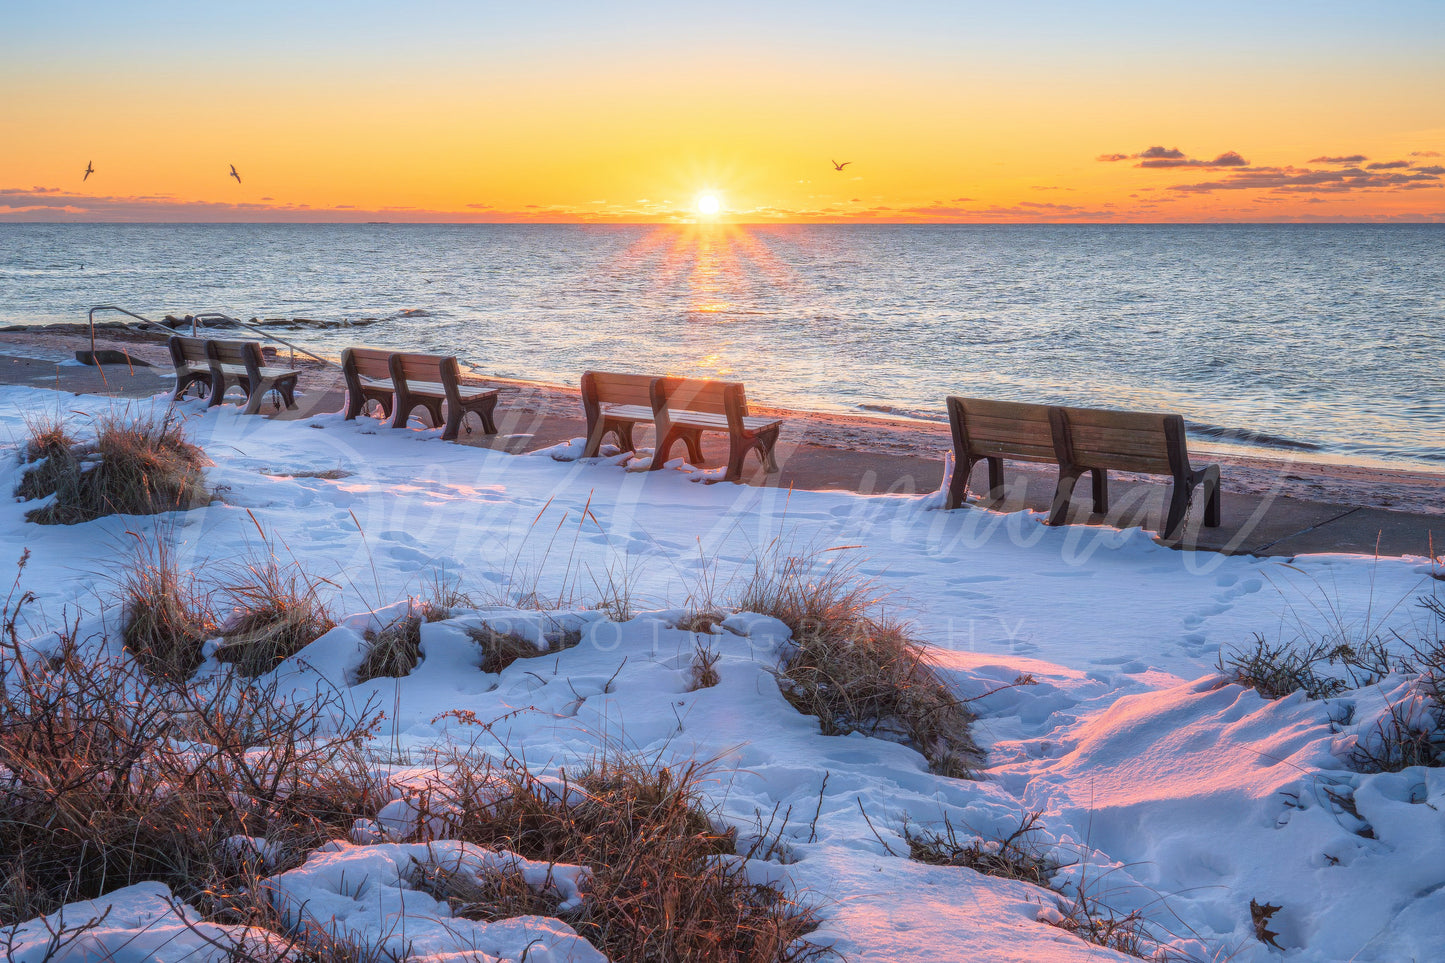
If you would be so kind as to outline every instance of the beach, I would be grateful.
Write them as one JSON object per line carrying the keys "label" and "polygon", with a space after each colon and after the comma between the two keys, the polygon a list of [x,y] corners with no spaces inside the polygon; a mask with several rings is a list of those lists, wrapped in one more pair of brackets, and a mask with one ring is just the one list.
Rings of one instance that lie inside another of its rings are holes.
{"label": "beach", "polygon": [[[1192,460],[1221,464],[1226,498],[1240,501],[1234,515],[1255,516],[1266,502],[1285,521],[1260,533],[1258,526],[1272,521],[1267,512],[1254,520],[1255,530],[1232,545],[1228,535],[1210,540],[1208,531],[1198,533],[1205,545],[1233,550],[1326,551],[1333,545],[1344,551],[1372,551],[1372,532],[1382,533],[1385,554],[1428,554],[1445,540],[1445,472],[1339,461],[1302,454],[1272,456],[1190,438]],[[767,398],[751,398],[752,412],[786,419],[778,450],[783,472],[764,476],[749,460],[750,483],[810,489],[914,494],[936,490],[943,480],[944,456],[951,446],[947,422],[862,414],[799,411],[767,406]],[[501,388],[501,438],[463,434],[462,443],[496,445],[517,453],[555,445],[586,433],[576,387],[487,377],[485,372],[464,370],[464,380]],[[0,332],[0,353],[57,363],[90,346],[84,327],[59,325],[40,330]],[[301,412],[277,414],[289,418],[341,408],[344,389],[338,371],[296,354],[295,361],[303,370]],[[120,347],[157,366],[155,372],[169,371],[169,355],[161,333],[111,326],[98,328],[97,346]],[[1055,473],[1047,465],[1009,465],[1010,505],[1047,511]],[[1131,484],[1146,483],[1151,500],[1144,510],[1159,513],[1166,484],[1113,472],[1120,490],[1127,493]],[[25,375],[35,384],[52,378],[54,370],[42,364]],[[711,464],[725,454],[715,435],[704,440]],[[1158,519],[1135,515],[1121,520],[1155,523]],[[985,485],[984,468],[978,467],[973,484]],[[650,444],[650,433],[640,428],[641,444]],[[1331,523],[1339,533],[1320,531]],[[1311,533],[1303,542],[1292,536]],[[62,368],[73,377],[79,369]]]}

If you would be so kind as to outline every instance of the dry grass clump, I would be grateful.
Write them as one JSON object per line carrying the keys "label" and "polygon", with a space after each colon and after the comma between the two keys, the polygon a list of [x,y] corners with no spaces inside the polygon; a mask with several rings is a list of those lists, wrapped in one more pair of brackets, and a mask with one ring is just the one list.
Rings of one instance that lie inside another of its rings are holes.
{"label": "dry grass clump", "polygon": [[1121,915],[1096,900],[1081,896],[1071,903],[1062,904],[1058,918],[1045,921],[1088,942],[1122,954],[1148,960],[1157,958],[1155,954],[1160,945],[1148,932],[1146,920],[1138,910]]}
{"label": "dry grass clump", "polygon": [[378,630],[368,629],[363,636],[367,646],[365,657],[357,673],[357,683],[381,677],[399,678],[408,675],[420,661],[421,653],[420,629],[423,619],[420,615],[407,615]]}
{"label": "dry grass clump", "polygon": [[5,607],[6,634],[0,654],[0,770],[7,775],[0,787],[0,925],[14,924],[140,881],[163,881],[181,898],[210,913],[244,885],[246,867],[226,841],[235,834],[266,839],[284,869],[323,842],[345,832],[356,818],[374,813],[377,799],[359,745],[376,727],[374,718],[333,732],[334,698],[320,694],[315,701],[278,700],[274,691],[248,687],[233,676],[208,686],[184,686],[150,675],[133,661],[96,658],[65,631],[49,656],[37,656],[16,641],[15,624],[27,597]]}
{"label": "dry grass clump", "polygon": [[222,587],[222,591],[235,601],[234,612],[219,629],[224,641],[215,654],[218,661],[235,664],[242,674],[253,677],[269,671],[336,626],[329,607],[320,595],[320,586],[332,584],[324,579],[310,576],[294,564],[283,567],[273,555],[247,566],[235,581]]}
{"label": "dry grass clump", "polygon": [[797,710],[818,717],[824,735],[841,735],[859,731],[904,742],[919,750],[939,774],[967,779],[983,757],[969,732],[976,716],[947,687],[924,658],[924,648],[900,623],[873,617],[877,599],[875,586],[848,563],[824,563],[822,553],[767,556],[759,561],[732,607],[775,617],[790,627],[796,649],[786,659],[778,680],[783,694]]}
{"label": "dry grass clump", "polygon": [[[513,757],[499,767],[462,754],[447,761],[444,802],[454,837],[535,860],[586,865],[593,871],[583,906],[562,917],[610,958],[635,963],[792,963],[823,958],[829,952],[800,940],[817,925],[812,912],[774,887],[751,883],[734,857],[735,832],[717,830],[700,792],[703,769],[696,761],[673,769],[629,759],[603,758],[572,780],[564,772],[561,782],[540,780]],[[521,893],[514,884],[499,884],[496,891],[446,892],[458,914],[486,920],[520,906],[536,907],[536,896]]]}
{"label": "dry grass clump", "polygon": [[36,422],[26,446],[27,455],[43,459],[25,475],[15,494],[28,500],[55,495],[53,503],[26,513],[27,520],[42,524],[74,524],[113,514],[155,514],[175,510],[185,510],[209,502],[201,469],[209,463],[200,448],[186,440],[179,416],[169,408],[163,413],[149,412],[134,416],[110,412],[94,419],[94,442],[76,443],[59,422]]}
{"label": "dry grass clump", "polygon": [[580,643],[581,632],[575,629],[554,631],[543,635],[548,645],[545,649],[538,646],[532,639],[520,634],[501,630],[488,625],[469,627],[465,630],[468,636],[481,647],[480,667],[483,672],[498,673],[519,659],[535,658],[558,653]]}
{"label": "dry grass clump", "polygon": [[204,642],[218,634],[209,593],[200,590],[193,573],[181,573],[164,539],[140,548],[120,579],[119,589],[124,615],[123,642],[127,650],[153,675],[177,681],[188,679],[203,661],[202,652]]}
{"label": "dry grass clump", "polygon": [[556,917],[563,899],[551,889],[535,890],[529,886],[521,874],[494,871],[478,874],[457,870],[433,861],[415,864],[407,879],[408,885],[449,904],[455,916],[488,922],[529,915]]}
{"label": "dry grass clump", "polygon": [[688,691],[695,691],[716,686],[720,681],[720,674],[715,666],[721,657],[719,652],[710,646],[701,643],[696,647],[690,667]]}
{"label": "dry grass clump", "polygon": [[905,824],[902,835],[909,846],[910,859],[934,865],[965,867],[987,875],[1024,881],[1046,888],[1057,865],[1036,854],[1028,844],[1028,836],[1039,829],[1040,812],[1033,812],[1024,816],[1018,828],[1005,836],[987,840],[971,834],[961,837],[956,828],[945,815],[943,831],[924,829]]}

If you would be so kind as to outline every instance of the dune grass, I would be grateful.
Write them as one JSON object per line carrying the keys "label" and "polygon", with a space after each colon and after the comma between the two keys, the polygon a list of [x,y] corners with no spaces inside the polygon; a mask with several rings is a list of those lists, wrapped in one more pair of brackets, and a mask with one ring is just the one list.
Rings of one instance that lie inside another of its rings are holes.
{"label": "dune grass", "polygon": [[875,615],[879,600],[875,584],[860,575],[854,565],[825,552],[773,553],[762,556],[734,600],[733,608],[776,617],[791,629],[794,648],[783,660],[778,682],[786,699],[801,712],[818,717],[824,735],[842,735],[859,732],[907,743],[922,753],[938,774],[968,779],[983,759],[970,733],[976,715],[952,693],[926,660],[924,647],[902,623]]}
{"label": "dune grass", "polygon": [[195,507],[209,502],[202,469],[209,463],[201,449],[186,439],[180,417],[173,409],[135,414],[111,411],[92,419],[93,441],[77,441],[63,422],[43,418],[32,424],[25,448],[27,459],[34,464],[22,479],[15,495],[26,500],[55,496],[49,504],[28,512],[26,519],[39,524],[74,524],[113,514],[153,514]]}

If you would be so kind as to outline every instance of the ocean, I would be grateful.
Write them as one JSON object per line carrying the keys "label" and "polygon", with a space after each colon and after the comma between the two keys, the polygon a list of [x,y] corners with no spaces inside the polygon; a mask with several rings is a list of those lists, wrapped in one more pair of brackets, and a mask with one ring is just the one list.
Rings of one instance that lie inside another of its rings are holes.
{"label": "ocean", "polygon": [[0,224],[0,325],[83,321],[92,305],[116,304],[153,319],[217,310],[244,319],[281,319],[276,334],[330,356],[351,343],[457,354],[480,374],[570,384],[589,368],[741,379],[755,405],[942,419],[947,394],[1182,413],[1195,440],[1346,460],[1445,469],[1445,225],[866,225],[783,226],[413,225],[210,225]]}

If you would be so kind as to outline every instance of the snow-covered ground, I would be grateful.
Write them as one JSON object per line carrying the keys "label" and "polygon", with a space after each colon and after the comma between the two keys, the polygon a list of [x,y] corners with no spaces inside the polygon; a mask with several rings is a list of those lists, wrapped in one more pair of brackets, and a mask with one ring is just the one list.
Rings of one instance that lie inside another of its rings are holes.
{"label": "snow-covered ground", "polygon": [[[1394,629],[1410,639],[1434,630],[1415,598],[1441,589],[1428,560],[1332,555],[1279,560],[1169,551],[1138,530],[1044,526],[1038,514],[935,510],[936,499],[698,484],[698,473],[627,471],[616,458],[585,462],[503,454],[440,442],[437,431],[395,431],[330,415],[288,424],[189,406],[187,431],[215,463],[206,473],[220,500],[195,511],[43,528],[23,521],[32,504],[0,504],[0,563],[33,552],[23,583],[39,597],[29,619],[36,637],[65,611],[118,630],[109,579],[131,554],[132,533],[174,540],[182,567],[195,569],[270,541],[271,550],[334,582],[344,623],[276,670],[283,687],[301,694],[337,685],[357,707],[374,700],[389,710],[380,745],[403,753],[471,735],[448,710],[469,710],[540,769],[575,764],[611,746],[662,759],[718,759],[709,798],[745,833],[778,807],[795,813],[785,833],[791,860],[749,867],[760,878],[783,880],[820,909],[823,926],[810,937],[853,961],[1072,960],[1114,956],[1041,921],[1058,912],[1055,892],[908,859],[901,826],[953,827],[988,838],[1008,835],[1028,812],[1042,812],[1034,843],[1063,868],[1054,881],[1122,915],[1140,910],[1175,957],[1205,960],[1440,960],[1445,914],[1445,777],[1436,769],[1361,776],[1341,759],[1402,688],[1398,680],[1327,703],[1293,696],[1272,702],[1219,678],[1220,647],[1334,632],[1357,638]],[[989,767],[975,782],[935,776],[915,751],[880,738],[824,736],[781,697],[773,674],[787,630],[775,621],[738,614],[716,636],[721,684],[687,692],[696,635],[674,628],[678,609],[701,599],[723,600],[768,552],[842,548],[822,555],[852,565],[890,593],[888,609],[912,620],[946,680],[968,698],[1029,672],[1039,684],[1003,690],[975,703]],[[405,857],[378,820],[376,840],[339,842],[276,882],[300,905],[365,938],[383,942],[404,906],[415,953],[489,953],[496,958],[540,960],[601,959],[557,920],[461,925],[397,875]],[[486,608],[422,626],[424,659],[408,677],[352,684],[366,625],[436,581],[457,582]],[[164,900],[164,888],[148,883],[114,895],[112,913],[89,940],[142,959],[149,945],[213,952]],[[583,627],[582,643],[536,665],[482,674],[464,628],[486,621],[533,629],[550,617]],[[110,401],[0,387],[0,488],[15,489],[27,413],[95,413]],[[633,619],[612,623],[595,606],[619,583],[632,595]],[[1270,924],[1283,951],[1257,941],[1249,903],[1280,905]],[[18,934],[19,959],[40,958],[46,931],[34,922]],[[365,899],[345,893],[343,862],[379,881]],[[1358,703],[1351,725],[1332,724],[1349,701]],[[1352,791],[1359,819],[1332,801]],[[67,922],[99,910],[72,906]],[[529,612],[537,600],[563,614]]]}

